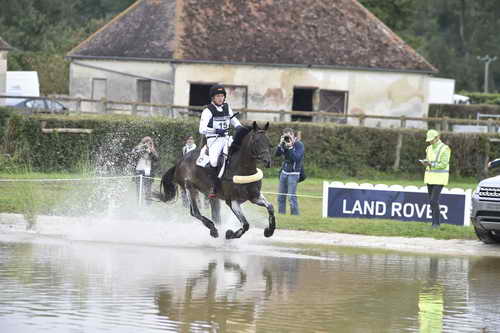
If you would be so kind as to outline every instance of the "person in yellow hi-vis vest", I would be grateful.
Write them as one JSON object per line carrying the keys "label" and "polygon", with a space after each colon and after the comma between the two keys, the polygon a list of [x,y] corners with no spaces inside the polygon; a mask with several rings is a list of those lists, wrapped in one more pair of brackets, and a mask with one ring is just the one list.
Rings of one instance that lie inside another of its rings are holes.
{"label": "person in yellow hi-vis vest", "polygon": [[419,161],[426,167],[424,181],[427,185],[432,216],[432,227],[436,228],[440,226],[439,197],[443,187],[448,184],[449,176],[449,163],[451,155],[451,150],[449,146],[443,143],[440,139],[440,135],[438,131],[432,129],[427,131],[426,137],[426,141],[429,145],[426,150],[426,159]]}

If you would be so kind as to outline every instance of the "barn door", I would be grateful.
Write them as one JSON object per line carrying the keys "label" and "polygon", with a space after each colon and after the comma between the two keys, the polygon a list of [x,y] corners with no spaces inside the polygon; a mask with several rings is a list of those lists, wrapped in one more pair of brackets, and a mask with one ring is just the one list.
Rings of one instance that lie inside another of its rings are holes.
{"label": "barn door", "polygon": [[107,98],[107,80],[105,79],[98,79],[94,78],[92,81],[92,96],[91,98],[95,100],[99,100],[103,98]]}
{"label": "barn door", "polygon": [[[320,90],[319,107],[319,111],[333,113],[342,114],[346,114],[347,112],[348,92],[344,91],[328,90]],[[332,121],[344,123],[346,122],[346,118],[342,117],[336,118],[330,118]]]}

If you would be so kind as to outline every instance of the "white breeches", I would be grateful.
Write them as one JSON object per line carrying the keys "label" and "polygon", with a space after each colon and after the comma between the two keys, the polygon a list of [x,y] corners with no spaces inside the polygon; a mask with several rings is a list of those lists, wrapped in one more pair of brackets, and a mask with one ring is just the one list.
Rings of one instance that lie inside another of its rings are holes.
{"label": "white breeches", "polygon": [[209,158],[210,164],[212,167],[216,167],[218,162],[218,159],[225,146],[228,139],[227,135],[226,137],[222,137],[208,138],[207,140],[207,144],[209,152]]}

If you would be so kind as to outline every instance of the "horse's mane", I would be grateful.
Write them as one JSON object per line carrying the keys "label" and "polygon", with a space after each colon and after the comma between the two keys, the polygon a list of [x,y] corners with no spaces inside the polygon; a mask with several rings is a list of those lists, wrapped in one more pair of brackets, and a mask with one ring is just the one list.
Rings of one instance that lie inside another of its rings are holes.
{"label": "horse's mane", "polygon": [[251,131],[251,127],[247,126],[241,126],[239,127],[238,127],[235,134],[233,138],[233,141],[229,149],[229,155],[233,154],[237,151],[238,151],[241,146],[244,137]]}

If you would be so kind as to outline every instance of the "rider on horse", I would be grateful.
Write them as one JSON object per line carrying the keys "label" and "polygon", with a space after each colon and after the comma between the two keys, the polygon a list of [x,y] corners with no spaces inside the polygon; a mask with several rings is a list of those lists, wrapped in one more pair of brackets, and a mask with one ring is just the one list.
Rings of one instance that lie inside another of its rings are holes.
{"label": "rider on horse", "polygon": [[207,140],[207,145],[209,156],[209,166],[208,164],[209,173],[210,189],[209,198],[216,198],[216,184],[218,180],[217,171],[219,157],[223,150],[229,139],[228,131],[231,124],[236,128],[242,126],[238,119],[235,117],[231,108],[225,101],[227,95],[225,88],[221,85],[216,84],[210,88],[209,92],[211,103],[202,111],[199,128],[199,133],[205,135]]}

